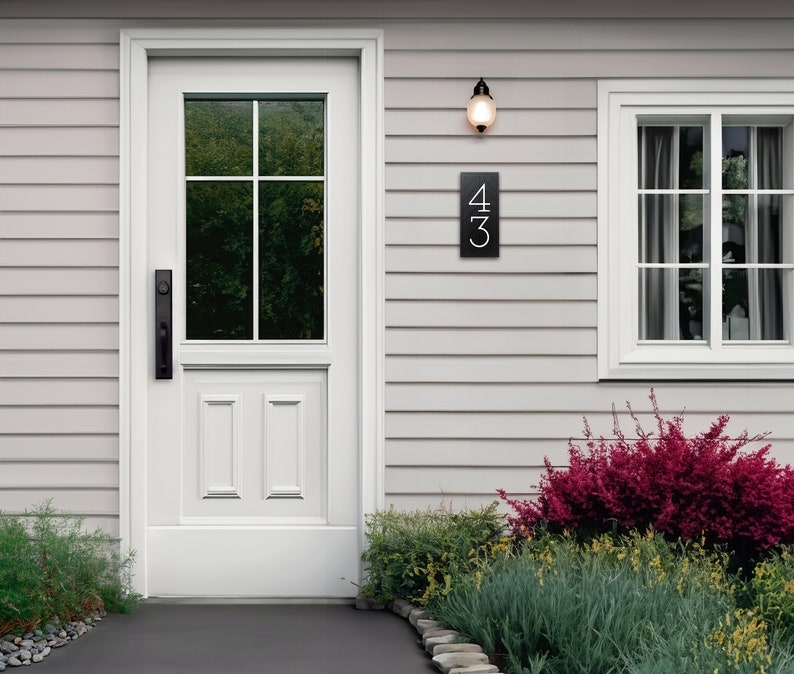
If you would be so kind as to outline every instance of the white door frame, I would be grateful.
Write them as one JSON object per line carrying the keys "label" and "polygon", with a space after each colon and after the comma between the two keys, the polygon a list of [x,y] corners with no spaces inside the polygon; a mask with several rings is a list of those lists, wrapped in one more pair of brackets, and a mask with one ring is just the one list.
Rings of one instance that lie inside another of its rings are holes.
{"label": "white door frame", "polygon": [[147,596],[146,501],[146,383],[154,368],[148,360],[146,321],[138,320],[147,312],[146,280],[151,272],[147,264],[147,165],[148,59],[155,56],[304,55],[353,56],[358,59],[360,71],[360,159],[359,250],[359,296],[361,323],[359,327],[359,443],[360,545],[363,545],[364,514],[384,506],[384,256],[383,215],[384,211],[383,52],[383,31],[366,29],[309,29],[293,28],[249,29],[134,29],[120,31],[120,117],[119,294],[119,500],[121,547],[135,550],[137,554],[133,580],[136,590]]}

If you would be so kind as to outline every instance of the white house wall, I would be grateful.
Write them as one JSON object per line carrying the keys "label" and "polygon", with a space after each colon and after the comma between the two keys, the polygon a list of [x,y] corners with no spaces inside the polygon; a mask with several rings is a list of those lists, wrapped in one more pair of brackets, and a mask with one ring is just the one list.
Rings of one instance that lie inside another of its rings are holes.
{"label": "white house wall", "polygon": [[[794,74],[794,25],[789,4],[760,4],[754,20],[626,19],[627,3],[605,3],[603,19],[530,19],[487,21],[410,20],[412,6],[442,16],[443,3],[368,3],[340,2],[336,24],[381,27],[385,31],[386,263],[386,503],[408,508],[445,502],[468,507],[493,500],[497,487],[525,495],[537,481],[544,455],[564,464],[568,437],[580,434],[584,414],[598,434],[612,431],[611,406],[628,400],[645,413],[652,385],[665,414],[687,410],[688,428],[699,431],[720,413],[732,414],[735,430],[770,431],[776,454],[786,462],[794,457],[794,398],[790,383],[597,383],[596,86],[599,77],[788,77]],[[125,14],[122,3],[25,2],[0,2],[0,510],[18,511],[52,497],[56,506],[89,516],[90,523],[118,531],[118,29],[146,24],[187,25],[180,2],[131,3]],[[499,171],[501,186],[501,258],[461,259],[458,254],[458,180],[461,171]],[[486,78],[498,107],[497,123],[481,137],[467,126],[463,109],[479,76]],[[218,3],[191,3],[190,17],[212,18]],[[295,1],[274,11],[282,19],[307,15]],[[243,4],[232,1],[221,4],[224,16],[241,18]],[[67,6],[81,21],[30,21],[30,16],[63,18]],[[747,15],[746,5],[726,3],[722,15]],[[684,16],[693,3],[671,4],[663,12]],[[567,3],[585,15],[591,3]],[[495,3],[496,15],[506,16],[505,4]]]}

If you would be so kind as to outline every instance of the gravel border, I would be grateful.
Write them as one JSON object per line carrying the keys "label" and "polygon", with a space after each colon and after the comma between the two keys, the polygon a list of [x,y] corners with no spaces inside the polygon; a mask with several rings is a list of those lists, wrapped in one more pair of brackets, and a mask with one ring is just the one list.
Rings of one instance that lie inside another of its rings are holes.
{"label": "gravel border", "polygon": [[46,623],[42,628],[21,634],[10,633],[0,637],[0,672],[12,667],[28,666],[32,664],[41,662],[54,650],[67,645],[88,633],[99,622],[105,617],[106,613],[102,611],[88,618],[84,621],[72,621],[60,626],[54,623]]}

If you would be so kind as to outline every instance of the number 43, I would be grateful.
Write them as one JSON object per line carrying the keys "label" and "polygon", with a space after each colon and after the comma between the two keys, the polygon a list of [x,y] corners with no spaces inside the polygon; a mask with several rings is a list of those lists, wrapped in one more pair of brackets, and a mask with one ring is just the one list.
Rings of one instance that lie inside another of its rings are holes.
{"label": "number 43", "polygon": [[[476,231],[481,231],[485,237],[483,243],[476,243],[473,237],[468,240],[473,247],[480,248],[487,246],[490,241],[490,232],[484,227],[489,219],[490,215],[472,215],[469,221],[474,222],[480,221]],[[490,202],[486,201],[486,184],[484,181],[480,187],[468,203],[470,206],[479,206],[477,213],[490,213]]]}

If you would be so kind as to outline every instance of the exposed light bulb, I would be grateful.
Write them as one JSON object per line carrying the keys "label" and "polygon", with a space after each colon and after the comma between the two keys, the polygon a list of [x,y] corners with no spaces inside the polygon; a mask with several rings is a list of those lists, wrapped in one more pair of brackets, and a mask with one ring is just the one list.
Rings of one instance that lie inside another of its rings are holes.
{"label": "exposed light bulb", "polygon": [[481,77],[474,89],[474,93],[467,103],[467,116],[470,123],[481,133],[494,122],[496,115],[496,108],[495,103],[489,92],[489,88]]}

